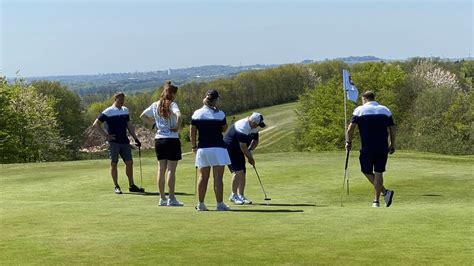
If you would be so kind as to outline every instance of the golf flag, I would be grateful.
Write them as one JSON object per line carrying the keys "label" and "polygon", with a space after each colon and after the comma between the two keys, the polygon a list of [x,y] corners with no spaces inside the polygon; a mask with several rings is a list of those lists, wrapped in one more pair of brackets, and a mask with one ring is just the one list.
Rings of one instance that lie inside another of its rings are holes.
{"label": "golf flag", "polygon": [[350,100],[354,102],[357,102],[358,94],[358,89],[355,87],[350,75],[348,71],[344,69],[343,70],[343,81],[344,89],[347,93],[347,98]]}

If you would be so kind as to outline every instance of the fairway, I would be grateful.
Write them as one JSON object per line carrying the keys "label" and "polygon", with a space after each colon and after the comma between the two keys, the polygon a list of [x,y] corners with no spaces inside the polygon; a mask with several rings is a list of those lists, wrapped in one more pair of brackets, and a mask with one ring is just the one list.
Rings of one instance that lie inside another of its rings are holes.
{"label": "fairway", "polygon": [[[372,190],[358,169],[357,153],[352,153],[349,170],[351,194],[344,197],[344,207],[340,206],[343,172],[344,152],[325,153],[274,153],[256,155],[257,166],[267,193],[272,199],[267,206],[254,171],[249,171],[246,195],[256,203],[250,206],[231,206],[233,212],[216,212],[211,182],[208,189],[206,202],[211,212],[198,212],[194,210],[194,168],[192,155],[185,156],[178,168],[176,186],[179,200],[184,201],[185,207],[157,207],[159,198],[155,184],[156,161],[153,156],[142,158],[144,185],[149,193],[143,195],[131,194],[115,195],[108,171],[108,160],[98,160],[52,163],[1,165],[1,225],[0,258],[2,264],[187,264],[373,264],[382,262],[388,264],[473,264],[473,242],[474,238],[472,193],[474,182],[473,172],[474,158],[402,152],[398,152],[389,159],[386,186],[396,191],[392,207],[375,209],[371,207]],[[230,187],[230,175],[227,171],[224,177],[226,203]],[[122,163],[119,166],[119,180],[123,188],[127,188]],[[138,167],[135,167],[136,182],[140,182]]]}

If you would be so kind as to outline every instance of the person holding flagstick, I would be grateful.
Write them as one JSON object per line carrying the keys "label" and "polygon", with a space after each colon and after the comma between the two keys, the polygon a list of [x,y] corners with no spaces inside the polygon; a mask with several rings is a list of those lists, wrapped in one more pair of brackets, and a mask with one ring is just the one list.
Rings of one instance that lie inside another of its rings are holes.
{"label": "person holding flagstick", "polygon": [[[358,107],[354,110],[352,118],[346,133],[346,149],[349,153],[352,147],[352,141],[354,130],[358,125],[361,141],[361,146],[359,160],[362,171],[374,188],[374,194],[373,207],[380,207],[379,199],[381,193],[384,197],[385,207],[391,207],[394,191],[386,189],[383,184],[383,173],[385,170],[389,152],[392,155],[395,151],[396,128],[390,110],[386,107],[380,104],[375,101],[375,94],[371,91],[366,91],[362,96],[362,101],[363,105]],[[387,142],[390,135],[390,144]]]}

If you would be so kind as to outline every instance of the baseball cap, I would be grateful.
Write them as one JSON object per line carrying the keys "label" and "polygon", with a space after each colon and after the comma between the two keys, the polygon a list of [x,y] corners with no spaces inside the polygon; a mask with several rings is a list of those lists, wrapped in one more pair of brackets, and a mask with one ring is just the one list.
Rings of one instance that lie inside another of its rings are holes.
{"label": "baseball cap", "polygon": [[211,99],[209,100],[214,100],[218,98],[219,98],[219,92],[218,94],[217,90],[211,89],[212,90],[208,90],[206,93],[206,97],[208,97]]}
{"label": "baseball cap", "polygon": [[250,114],[250,121],[254,122],[254,123],[258,124],[258,126],[262,127],[262,128],[266,126],[264,122],[263,121],[263,115],[259,114],[261,113],[253,112],[251,116]]}

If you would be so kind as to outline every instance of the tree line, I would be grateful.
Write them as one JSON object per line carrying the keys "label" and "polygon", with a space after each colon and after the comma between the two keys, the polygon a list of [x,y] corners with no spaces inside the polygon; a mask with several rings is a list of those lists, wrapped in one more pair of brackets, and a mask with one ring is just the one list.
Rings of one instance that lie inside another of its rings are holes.
{"label": "tree line", "polygon": [[[449,62],[433,59],[416,58],[405,62],[374,62],[349,65],[341,61],[327,61],[305,65],[297,64],[283,65],[275,68],[242,72],[233,77],[206,82],[192,82],[181,85],[176,100],[184,116],[184,124],[189,124],[193,111],[202,106],[202,99],[207,89],[217,89],[221,94],[220,107],[229,115],[257,108],[298,101],[297,111],[298,125],[293,144],[300,151],[312,151],[344,149],[344,129],[342,69],[348,69],[360,93],[369,89],[375,92],[380,103],[389,107],[399,128],[398,148],[450,154],[474,154],[473,91],[474,61]],[[112,98],[91,100],[93,95],[87,98],[88,104],[64,84],[50,81],[36,81],[28,83],[20,79],[9,82],[4,78],[0,78],[0,163],[70,160],[81,158],[79,150],[84,141],[86,129],[101,112],[113,102]],[[139,117],[140,113],[159,97],[161,91],[159,87],[154,90],[127,95],[125,106],[129,108],[133,124],[143,124]],[[348,118],[357,104],[348,101]],[[182,130],[182,138],[187,139],[187,130]]]}

